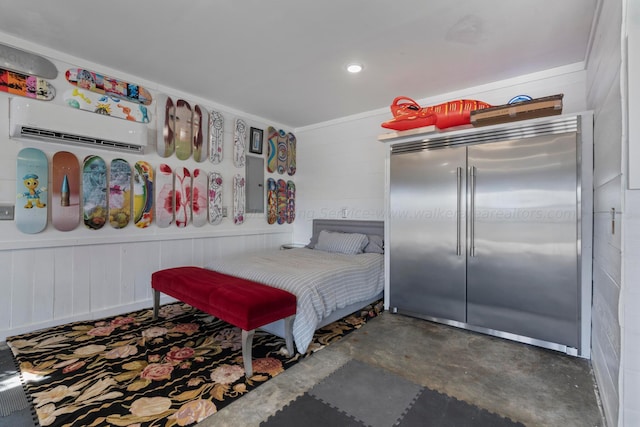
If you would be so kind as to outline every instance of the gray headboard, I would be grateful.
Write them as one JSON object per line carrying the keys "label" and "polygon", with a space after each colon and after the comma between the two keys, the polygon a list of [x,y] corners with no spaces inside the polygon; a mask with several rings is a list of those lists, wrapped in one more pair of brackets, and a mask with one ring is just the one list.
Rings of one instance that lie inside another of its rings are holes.
{"label": "gray headboard", "polygon": [[384,221],[351,220],[323,219],[313,219],[313,230],[311,240],[309,245],[314,247],[317,242],[318,236],[321,230],[354,233],[358,233],[372,235],[378,235],[384,238]]}

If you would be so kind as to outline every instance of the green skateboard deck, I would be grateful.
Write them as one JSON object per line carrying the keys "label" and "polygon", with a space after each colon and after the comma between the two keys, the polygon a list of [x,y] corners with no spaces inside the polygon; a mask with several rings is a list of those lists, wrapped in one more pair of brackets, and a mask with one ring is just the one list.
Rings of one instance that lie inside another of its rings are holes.
{"label": "green skateboard deck", "polygon": [[133,183],[134,201],[133,205],[134,217],[134,224],[139,228],[146,228],[152,223],[153,217],[154,174],[153,169],[149,163],[145,161],[138,161],[134,166],[134,178]]}
{"label": "green skateboard deck", "polygon": [[109,194],[108,199],[109,217],[109,221],[112,227],[118,229],[126,227],[129,223],[131,216],[131,178],[132,174],[130,165],[125,159],[113,159],[110,166],[109,181]]}
{"label": "green skateboard deck", "polygon": [[102,228],[107,220],[107,169],[105,161],[100,156],[90,155],[85,158],[83,163],[82,176],[83,212],[83,218],[85,226],[90,229],[95,230]]}
{"label": "green skateboard deck", "polygon": [[69,231],[75,229],[78,225],[80,221],[80,170],[79,163],[75,155],[66,151],[61,151],[54,154],[52,162],[52,170],[51,209],[52,223],[55,228],[60,231]]}
{"label": "green skateboard deck", "polygon": [[33,148],[24,148],[18,153],[17,162],[17,200],[15,214],[16,226],[21,232],[29,234],[35,234],[40,232],[46,228],[48,216],[47,208],[48,166],[48,161],[46,155],[40,150]]}

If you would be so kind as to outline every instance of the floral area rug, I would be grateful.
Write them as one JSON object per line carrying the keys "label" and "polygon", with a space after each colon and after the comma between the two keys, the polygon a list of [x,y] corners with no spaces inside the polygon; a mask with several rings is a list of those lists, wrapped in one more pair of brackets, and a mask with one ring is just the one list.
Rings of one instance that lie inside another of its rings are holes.
{"label": "floral area rug", "polygon": [[267,333],[256,332],[253,342],[253,377],[245,378],[241,350],[241,330],[182,303],[169,304],[161,307],[158,320],[153,321],[151,309],[89,322],[78,322],[9,338],[7,342],[19,366],[24,386],[42,426],[188,426],[201,421],[314,352],[358,328],[382,311],[382,301],[378,302],[317,331],[307,353],[291,357],[287,354],[284,340]]}

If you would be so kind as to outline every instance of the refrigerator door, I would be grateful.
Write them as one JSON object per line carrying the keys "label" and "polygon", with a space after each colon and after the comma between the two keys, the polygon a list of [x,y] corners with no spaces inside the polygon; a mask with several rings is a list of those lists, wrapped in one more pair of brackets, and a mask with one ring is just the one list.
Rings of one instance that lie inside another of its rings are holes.
{"label": "refrigerator door", "polygon": [[430,316],[464,322],[466,317],[465,262],[465,229],[466,147],[405,152],[391,155],[390,164],[390,210],[389,214],[390,258],[390,306],[400,312]]}
{"label": "refrigerator door", "polygon": [[468,150],[469,198],[469,257],[467,261],[467,322],[474,325],[574,347],[578,347],[579,337],[578,231],[577,144],[577,137],[574,132],[471,146]]}

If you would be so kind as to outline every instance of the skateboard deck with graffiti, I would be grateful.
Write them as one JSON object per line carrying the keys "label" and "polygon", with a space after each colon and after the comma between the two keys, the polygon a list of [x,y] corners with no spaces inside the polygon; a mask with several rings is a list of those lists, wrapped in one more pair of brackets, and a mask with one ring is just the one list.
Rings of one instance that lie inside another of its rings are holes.
{"label": "skateboard deck with graffiti", "polygon": [[40,232],[46,228],[48,215],[47,209],[48,183],[48,161],[46,155],[40,150],[33,148],[24,148],[18,153],[17,162],[17,183],[16,181],[17,199],[15,213],[16,226],[21,232],[29,234],[35,234]]}
{"label": "skateboard deck with graffiti", "polygon": [[281,129],[278,134],[277,143],[277,172],[280,174],[284,174],[287,168],[288,150],[288,143],[287,134]]}
{"label": "skateboard deck with graffiti", "polygon": [[223,158],[224,124],[224,116],[219,112],[213,110],[210,114],[209,123],[209,161],[214,164],[217,164],[221,162]]}
{"label": "skateboard deck with graffiti", "polygon": [[234,224],[240,225],[244,222],[245,208],[245,179],[240,174],[236,174],[233,179],[233,216]]}
{"label": "skateboard deck with graffiti", "polygon": [[161,228],[166,228],[173,222],[174,216],[174,178],[172,168],[166,164],[160,164],[157,170],[156,177],[156,225]]}
{"label": "skateboard deck with graffiti", "polygon": [[209,224],[216,225],[222,222],[223,216],[222,207],[222,186],[223,182],[221,174],[216,172],[210,172],[208,176],[208,194]]}
{"label": "skateboard deck with graffiti", "polygon": [[174,174],[175,196],[175,221],[178,228],[185,228],[191,221],[191,201],[192,179],[190,171],[184,167],[177,167]]}
{"label": "skateboard deck with graffiti", "polygon": [[83,69],[75,68],[66,70],[65,77],[69,83],[82,89],[85,89],[98,94],[111,96],[120,99],[145,105],[150,105],[152,101],[152,97],[148,90],[141,86],[103,75]]}
{"label": "skateboard deck with graffiti", "polygon": [[146,228],[153,222],[153,206],[154,184],[154,176],[153,169],[149,163],[145,161],[137,161],[134,166],[133,187],[134,198],[133,203],[133,216],[134,224],[139,228]]}
{"label": "skateboard deck with graffiti", "polygon": [[295,219],[295,196],[296,190],[295,183],[290,180],[286,182],[287,188],[287,198],[286,219],[286,223],[291,224]]}
{"label": "skateboard deck with graffiti", "polygon": [[175,106],[173,100],[169,97],[165,95],[161,95],[157,101],[157,151],[160,156],[164,158],[171,156],[175,150],[175,139],[174,135],[175,129]]}
{"label": "skateboard deck with graffiti", "polygon": [[276,223],[277,219],[277,184],[274,178],[268,178],[267,183],[267,220],[268,224],[272,224]]}
{"label": "skateboard deck with graffiti", "polygon": [[287,201],[288,203],[287,194],[287,183],[282,179],[277,180],[277,220],[278,224],[283,224],[286,222],[287,214]]}
{"label": "skateboard deck with graffiti", "polygon": [[47,81],[41,78],[25,74],[15,72],[0,68],[0,91],[15,95],[46,101],[52,100],[55,96],[56,92],[54,87]]}
{"label": "skateboard deck with graffiti", "polygon": [[271,173],[275,172],[277,168],[277,147],[279,132],[273,127],[269,126],[267,129],[267,171]]}
{"label": "skateboard deck with graffiti", "polygon": [[203,170],[197,168],[193,170],[191,206],[192,214],[192,222],[194,226],[201,227],[207,223],[208,206],[207,202],[208,182],[208,178],[206,172]]}
{"label": "skateboard deck with graffiti", "polygon": [[83,218],[85,226],[90,229],[95,230],[102,228],[107,220],[107,169],[105,161],[100,156],[90,155],[84,159],[82,172]]}
{"label": "skateboard deck with graffiti", "polygon": [[50,61],[42,56],[19,49],[0,43],[0,67],[15,72],[37,76],[48,79],[54,79],[58,76],[58,71],[55,65]]}
{"label": "skateboard deck with graffiti", "polygon": [[288,175],[293,176],[296,171],[296,146],[297,144],[295,135],[290,132],[287,135],[287,145],[288,143],[287,152],[287,171]]}
{"label": "skateboard deck with graffiti", "polygon": [[105,95],[101,95],[81,89],[75,88],[65,92],[63,95],[64,101],[71,107],[94,113],[131,121],[146,123],[150,122],[150,112],[146,106],[125,101]]}
{"label": "skateboard deck with graffiti", "polygon": [[197,162],[202,162],[207,158],[208,142],[207,144],[208,139],[209,125],[208,127],[209,119],[209,112],[203,106],[195,104],[193,112],[192,148],[193,154],[193,159]]}
{"label": "skateboard deck with graffiti", "polygon": [[235,167],[245,167],[246,155],[245,151],[246,149],[246,124],[244,120],[238,118],[235,120],[234,133],[234,149],[233,162]]}
{"label": "skateboard deck with graffiti", "polygon": [[69,231],[75,229],[78,225],[80,221],[80,169],[78,160],[74,154],[66,151],[61,151],[54,154],[52,161],[51,213],[53,226],[60,231]]}
{"label": "skateboard deck with graffiti", "polygon": [[113,159],[110,164],[108,205],[109,215],[109,222],[113,228],[120,229],[126,227],[129,223],[131,216],[131,180],[132,174],[130,165],[125,159]]}
{"label": "skateboard deck with graffiti", "polygon": [[175,139],[175,155],[180,160],[186,160],[191,156],[192,150],[192,109],[189,103],[184,100],[180,99],[176,102],[175,113],[174,137]]}

